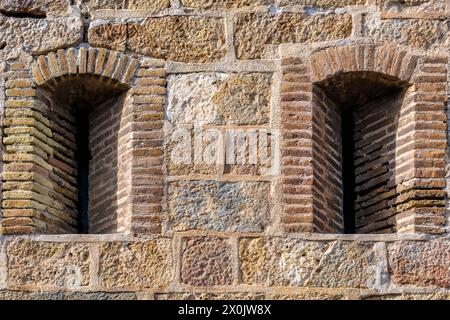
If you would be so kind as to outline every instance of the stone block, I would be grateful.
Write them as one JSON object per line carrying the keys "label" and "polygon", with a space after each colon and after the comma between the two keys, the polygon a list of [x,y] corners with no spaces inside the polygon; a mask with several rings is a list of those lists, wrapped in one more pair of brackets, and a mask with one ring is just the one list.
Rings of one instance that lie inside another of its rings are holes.
{"label": "stone block", "polygon": [[336,241],[330,242],[312,242],[290,238],[286,239],[280,238],[245,238],[240,241],[239,256],[243,283],[251,285],[276,286],[320,287],[335,288],[339,287],[358,288],[368,288],[374,283],[376,266],[374,247],[373,243]]}
{"label": "stone block", "polygon": [[181,273],[181,278],[182,282],[190,285],[197,286],[231,285],[234,278],[233,274],[232,249],[231,245],[228,239],[216,237],[195,237],[191,238],[183,239],[181,262],[182,260]]}
{"label": "stone block", "polygon": [[392,282],[399,284],[422,286],[431,286],[433,285],[448,288],[450,288],[450,241],[447,239],[440,239],[427,242],[398,242],[388,245],[389,266]]}
{"label": "stone block", "polygon": [[267,45],[278,45],[284,43],[307,43],[343,39],[349,37],[352,31],[352,16],[346,13],[340,14],[314,15],[310,16],[302,14],[290,13],[283,13],[274,15],[266,13],[252,13],[239,13],[235,19],[235,46],[238,59],[259,59],[264,57],[265,51]]}
{"label": "stone block", "polygon": [[181,0],[181,4],[186,8],[190,9],[191,8],[208,10],[209,9],[216,10],[234,8],[248,7],[261,6],[266,6],[274,3],[274,0],[217,0],[213,1],[205,0]]}
{"label": "stone block", "polygon": [[48,17],[65,15],[69,9],[70,5],[70,0],[27,0],[23,1],[11,0],[0,0],[0,10],[2,10],[4,14],[17,15],[27,16],[33,18],[43,18]]}
{"label": "stone block", "polygon": [[375,17],[367,19],[363,28],[364,32],[364,35],[372,38],[378,42],[386,42],[390,41],[398,44],[415,48],[426,49],[440,47],[444,46],[449,32],[448,26],[446,22],[441,20],[401,19],[392,19],[380,20]]}
{"label": "stone block", "polygon": [[137,300],[136,293],[132,292],[119,292],[115,293],[105,292],[66,292],[62,291],[40,292],[11,291],[0,291],[0,300]]}
{"label": "stone block", "polygon": [[226,182],[204,181],[178,181],[170,183],[169,188],[169,218],[172,229],[177,231],[188,230],[208,230],[232,232],[259,232],[263,231],[269,222],[270,216],[270,188],[268,183],[264,182]]}
{"label": "stone block", "polygon": [[89,29],[89,34],[90,44],[94,46],[109,48],[114,48],[115,50],[124,49],[123,45],[126,40],[127,48],[133,52],[160,59],[164,59],[183,62],[210,62],[219,60],[225,56],[226,51],[223,19],[217,18],[186,16],[164,16],[166,17],[149,18],[140,23],[132,22],[126,24],[97,21],[92,22]]}
{"label": "stone block", "polygon": [[185,124],[189,123],[202,124],[214,124],[218,125],[231,124],[247,125],[268,123],[269,119],[271,88],[271,74],[265,73],[227,74],[221,73],[194,73],[190,74],[176,74],[168,77],[168,96],[167,117],[169,121],[175,124]]}
{"label": "stone block", "polygon": [[172,279],[173,273],[173,263],[170,239],[161,238],[161,239],[130,243],[114,242],[101,243],[99,250],[99,275],[100,285],[105,288],[128,288],[133,289],[156,288],[166,287]]}
{"label": "stone block", "polygon": [[7,246],[8,268],[8,280],[10,289],[40,290],[63,289],[75,289],[89,286],[90,282],[90,255],[87,244],[79,243],[58,243],[38,241],[18,238],[9,242]]}

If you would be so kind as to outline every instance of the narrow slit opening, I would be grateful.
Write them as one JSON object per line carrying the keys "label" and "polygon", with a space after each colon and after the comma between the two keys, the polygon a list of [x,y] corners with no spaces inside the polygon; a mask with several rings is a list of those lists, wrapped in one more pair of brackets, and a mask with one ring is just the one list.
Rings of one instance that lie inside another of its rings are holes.
{"label": "narrow slit opening", "polygon": [[80,110],[76,114],[77,131],[76,140],[76,161],[77,165],[78,205],[78,233],[83,234],[89,233],[89,215],[88,211],[89,203],[89,163],[92,157],[89,147],[89,114],[85,111]]}

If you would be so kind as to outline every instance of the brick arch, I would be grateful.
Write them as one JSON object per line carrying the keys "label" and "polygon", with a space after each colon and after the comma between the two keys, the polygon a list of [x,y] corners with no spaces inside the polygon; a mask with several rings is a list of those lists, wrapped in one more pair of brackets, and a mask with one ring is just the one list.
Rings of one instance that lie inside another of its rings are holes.
{"label": "brick arch", "polygon": [[388,45],[353,45],[329,48],[318,51],[312,53],[309,59],[309,64],[311,76],[313,82],[319,82],[343,72],[359,72],[363,71],[379,73],[409,83],[415,70],[419,56],[410,53],[408,49],[401,48],[391,44]]}
{"label": "brick arch", "polygon": [[[108,117],[100,115],[102,123],[97,126],[98,136],[104,136],[103,131],[111,127],[109,123],[113,121],[114,132],[117,164],[116,182],[117,198],[117,228],[105,230],[101,225],[94,233],[116,233],[153,234],[161,232],[164,192],[162,163],[163,143],[163,111],[165,100],[165,61],[143,57],[135,57],[106,49],[78,47],[60,50],[35,57],[33,63],[15,71],[20,74],[16,89],[6,90],[3,142],[7,148],[3,158],[5,165],[2,189],[3,200],[2,205],[3,216],[0,220],[0,234],[61,234],[78,232],[72,221],[60,209],[75,199],[74,193],[61,178],[73,170],[65,164],[75,162],[64,153],[67,148],[67,142],[62,134],[68,123],[62,122],[59,126],[52,111],[57,104],[64,103],[64,91],[74,83],[80,91],[91,84],[100,90],[106,89],[102,97],[108,96],[105,92],[118,92],[117,99],[109,99],[114,105],[99,100],[92,110],[108,111]],[[15,70],[15,61],[7,62],[7,68]],[[57,100],[53,100],[54,92],[59,92]],[[106,206],[103,212],[109,212],[110,207]],[[82,102],[90,101],[88,96]],[[77,91],[70,95],[76,97]],[[62,163],[65,158],[70,162]]]}
{"label": "brick arch", "polygon": [[131,87],[133,79],[138,67],[138,60],[125,54],[102,48],[91,48],[87,49],[83,47],[78,48],[61,49],[56,52],[51,52],[46,55],[42,55],[38,57],[32,67],[32,71],[35,83],[39,86],[48,82],[55,81],[62,77],[73,75],[89,74],[112,79]]}
{"label": "brick arch", "polygon": [[[282,116],[281,166],[282,176],[282,210],[281,225],[285,232],[323,232],[334,233],[342,231],[342,225],[328,217],[320,218],[320,211],[327,211],[338,199],[320,204],[321,196],[335,193],[324,190],[324,185],[329,184],[333,177],[326,174],[320,176],[330,159],[320,155],[316,146],[334,135],[325,130],[327,123],[317,123],[317,119],[323,118],[323,110],[328,110],[327,106],[318,107],[318,100],[326,101],[327,97],[320,93],[320,85],[345,74],[359,75],[373,73],[406,83],[404,103],[399,113],[400,119],[395,138],[400,147],[396,149],[396,173],[398,194],[395,203],[399,206],[396,231],[404,233],[441,233],[445,231],[445,138],[446,118],[445,114],[446,82],[447,58],[442,56],[427,57],[411,53],[407,49],[391,44],[372,45],[366,44],[356,44],[318,50],[305,57],[303,53],[290,51],[282,58],[281,110]],[[441,92],[436,95],[433,90]]]}

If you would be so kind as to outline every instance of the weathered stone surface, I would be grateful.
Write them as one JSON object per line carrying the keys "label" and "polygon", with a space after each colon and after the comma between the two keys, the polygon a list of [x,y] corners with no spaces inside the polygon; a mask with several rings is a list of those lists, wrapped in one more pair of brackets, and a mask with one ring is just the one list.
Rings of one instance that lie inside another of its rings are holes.
{"label": "weathered stone surface", "polygon": [[283,6],[286,5],[298,5],[310,7],[331,8],[335,8],[348,6],[353,5],[359,5],[366,4],[368,0],[281,0],[279,4]]}
{"label": "weathered stone surface", "polygon": [[230,285],[233,281],[232,258],[232,249],[228,239],[216,237],[193,237],[195,238],[183,239],[181,276],[183,282],[190,285],[199,286]]}
{"label": "weathered stone surface", "polygon": [[251,6],[259,6],[272,4],[275,0],[217,0],[213,1],[209,0],[181,0],[181,4],[186,8],[207,9],[218,9],[237,8]]}
{"label": "weathered stone surface", "polygon": [[8,243],[7,247],[8,265],[8,278],[9,288],[32,289],[55,289],[65,288],[74,289],[88,286],[90,279],[90,255],[87,244],[79,243],[56,243],[37,241],[22,239],[16,239]]}
{"label": "weathered stone surface", "polygon": [[333,288],[340,287],[367,288],[373,283],[375,275],[375,261],[373,244],[358,242],[311,242],[294,239],[272,238],[247,238],[241,240],[239,250],[242,279],[245,284],[272,286],[295,286],[326,287]]}
{"label": "weathered stone surface", "polygon": [[151,1],[145,0],[121,1],[113,0],[81,0],[81,7],[84,12],[90,12],[96,10],[106,9],[119,10],[123,9],[134,10],[140,10],[153,13],[167,9],[170,5],[170,0],[153,0]]}
{"label": "weathered stone surface", "polygon": [[4,242],[0,240],[0,290],[6,289],[7,285],[7,272],[8,274],[7,267],[7,261],[6,246],[6,242]]}
{"label": "weathered stone surface", "polygon": [[269,294],[266,298],[270,300],[345,300],[346,298],[345,294],[333,293],[310,292],[303,292],[305,293],[293,294]]}
{"label": "weathered stone surface", "polygon": [[[113,50],[120,51],[125,51],[126,47],[127,35],[127,25],[119,23],[118,24],[102,23],[97,24],[91,24],[88,33],[88,39],[91,46],[98,47],[102,47]],[[108,39],[107,43],[104,39]]]}
{"label": "weathered stone surface", "polygon": [[198,124],[215,124],[219,125],[228,124],[261,124],[269,122],[269,107],[271,91],[271,75],[262,73],[235,74],[213,73],[194,73],[188,74],[171,75],[168,79],[168,94],[167,119],[171,122],[177,124],[193,123]]}
{"label": "weathered stone surface", "polygon": [[269,184],[265,182],[226,182],[204,181],[179,181],[170,183],[169,188],[169,202],[170,222],[172,229],[177,231],[198,229],[203,230],[251,232],[263,231],[270,219],[269,200],[270,195],[269,188]]}
{"label": "weathered stone surface", "polygon": [[189,17],[179,17],[174,16],[167,17],[148,19],[142,24],[130,24],[128,31],[129,38],[128,41],[130,50],[139,53],[158,58],[177,61],[188,62],[202,62],[215,61],[224,57],[225,53],[224,20],[219,18]]}
{"label": "weathered stone surface", "polygon": [[264,294],[260,293],[156,293],[155,296],[155,300],[264,300]]}
{"label": "weathered stone surface", "polygon": [[159,288],[167,286],[171,281],[173,273],[173,263],[171,249],[171,240],[162,238],[161,239],[130,243],[110,242],[100,244],[99,278],[102,287],[109,288]]}
{"label": "weathered stone surface", "polygon": [[0,41],[4,43],[5,47],[0,53],[6,57],[13,57],[18,56],[21,50],[25,51],[32,54],[38,54],[56,50],[63,47],[69,47],[78,45],[83,40],[83,24],[80,18],[73,17],[49,19],[34,19],[24,18],[22,19],[0,16]]}
{"label": "weathered stone surface", "polygon": [[[220,155],[219,150],[223,144],[221,137],[221,131],[209,129],[204,131],[199,129],[187,128],[183,126],[173,126],[166,123],[164,128],[165,134],[165,159],[169,175],[181,175],[204,174],[210,175],[219,173],[221,168],[219,160]],[[201,144],[196,142],[201,140]]]}
{"label": "weathered stone surface", "polygon": [[433,285],[450,288],[450,240],[434,240],[429,242],[399,242],[388,245],[389,264],[389,268],[393,282],[399,284],[409,284],[419,286],[426,286]]}
{"label": "weathered stone surface", "polygon": [[48,292],[35,292],[13,291],[0,291],[0,300],[137,300],[136,293],[128,292],[109,293],[107,292],[66,292],[62,291]]}
{"label": "weathered stone surface", "polygon": [[445,21],[437,20],[402,19],[396,19],[380,20],[376,18],[368,19],[365,23],[364,34],[371,37],[376,41],[392,41],[396,43],[412,47],[424,49],[448,45],[448,34],[449,32],[447,23]]}
{"label": "weathered stone surface", "polygon": [[377,0],[377,5],[379,5],[381,9],[386,11],[397,12],[415,10],[412,12],[433,12],[445,10],[445,2],[438,0]]}
{"label": "weathered stone surface", "polygon": [[[90,38],[90,44],[94,46],[110,48],[117,48],[117,43],[123,43],[125,35],[128,45],[128,49],[134,52],[156,58],[185,62],[207,62],[220,60],[226,53],[225,45],[224,26],[224,21],[220,18],[214,18],[187,16],[167,16],[158,18],[148,18],[141,23],[115,24],[96,21],[91,24],[89,32]],[[126,25],[126,35],[123,31]]]}
{"label": "weathered stone surface", "polygon": [[432,293],[428,294],[424,293],[415,293],[410,294],[406,293],[404,294],[395,294],[375,295],[371,295],[363,297],[361,298],[364,300],[450,300],[450,294],[446,293]]}
{"label": "weathered stone surface", "polygon": [[66,14],[69,8],[70,4],[70,0],[19,0],[21,1],[13,0],[0,0],[0,9],[2,12],[2,14],[10,15],[21,14],[30,17],[38,17],[36,18],[48,17]]}
{"label": "weathered stone surface", "polygon": [[352,17],[348,14],[307,15],[299,14],[285,13],[272,15],[264,13],[243,13],[237,15],[235,22],[235,44],[237,57],[240,59],[258,59],[264,56],[266,45],[272,44],[277,45],[283,43],[309,43],[319,41],[334,40],[346,38],[351,35],[352,27]]}

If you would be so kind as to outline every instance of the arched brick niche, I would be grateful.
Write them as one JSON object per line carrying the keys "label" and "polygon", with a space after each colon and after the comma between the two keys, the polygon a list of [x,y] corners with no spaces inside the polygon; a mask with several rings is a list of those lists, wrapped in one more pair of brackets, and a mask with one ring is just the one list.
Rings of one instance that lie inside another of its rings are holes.
{"label": "arched brick niche", "polygon": [[353,45],[316,51],[307,58],[287,57],[283,59],[283,74],[281,99],[282,121],[282,145],[283,203],[282,224],[286,232],[359,233],[443,233],[445,228],[445,165],[446,126],[445,105],[446,97],[447,57],[421,57],[391,45]]}
{"label": "arched brick niche", "polygon": [[79,47],[62,50],[37,57],[30,70],[18,70],[21,80],[16,80],[15,89],[6,90],[6,108],[4,126],[6,151],[4,155],[3,216],[1,223],[3,234],[44,233],[54,234],[73,233],[159,233],[161,229],[161,219],[163,192],[162,165],[162,128],[165,87],[164,61],[149,59],[137,59],[128,55],[104,49]]}

